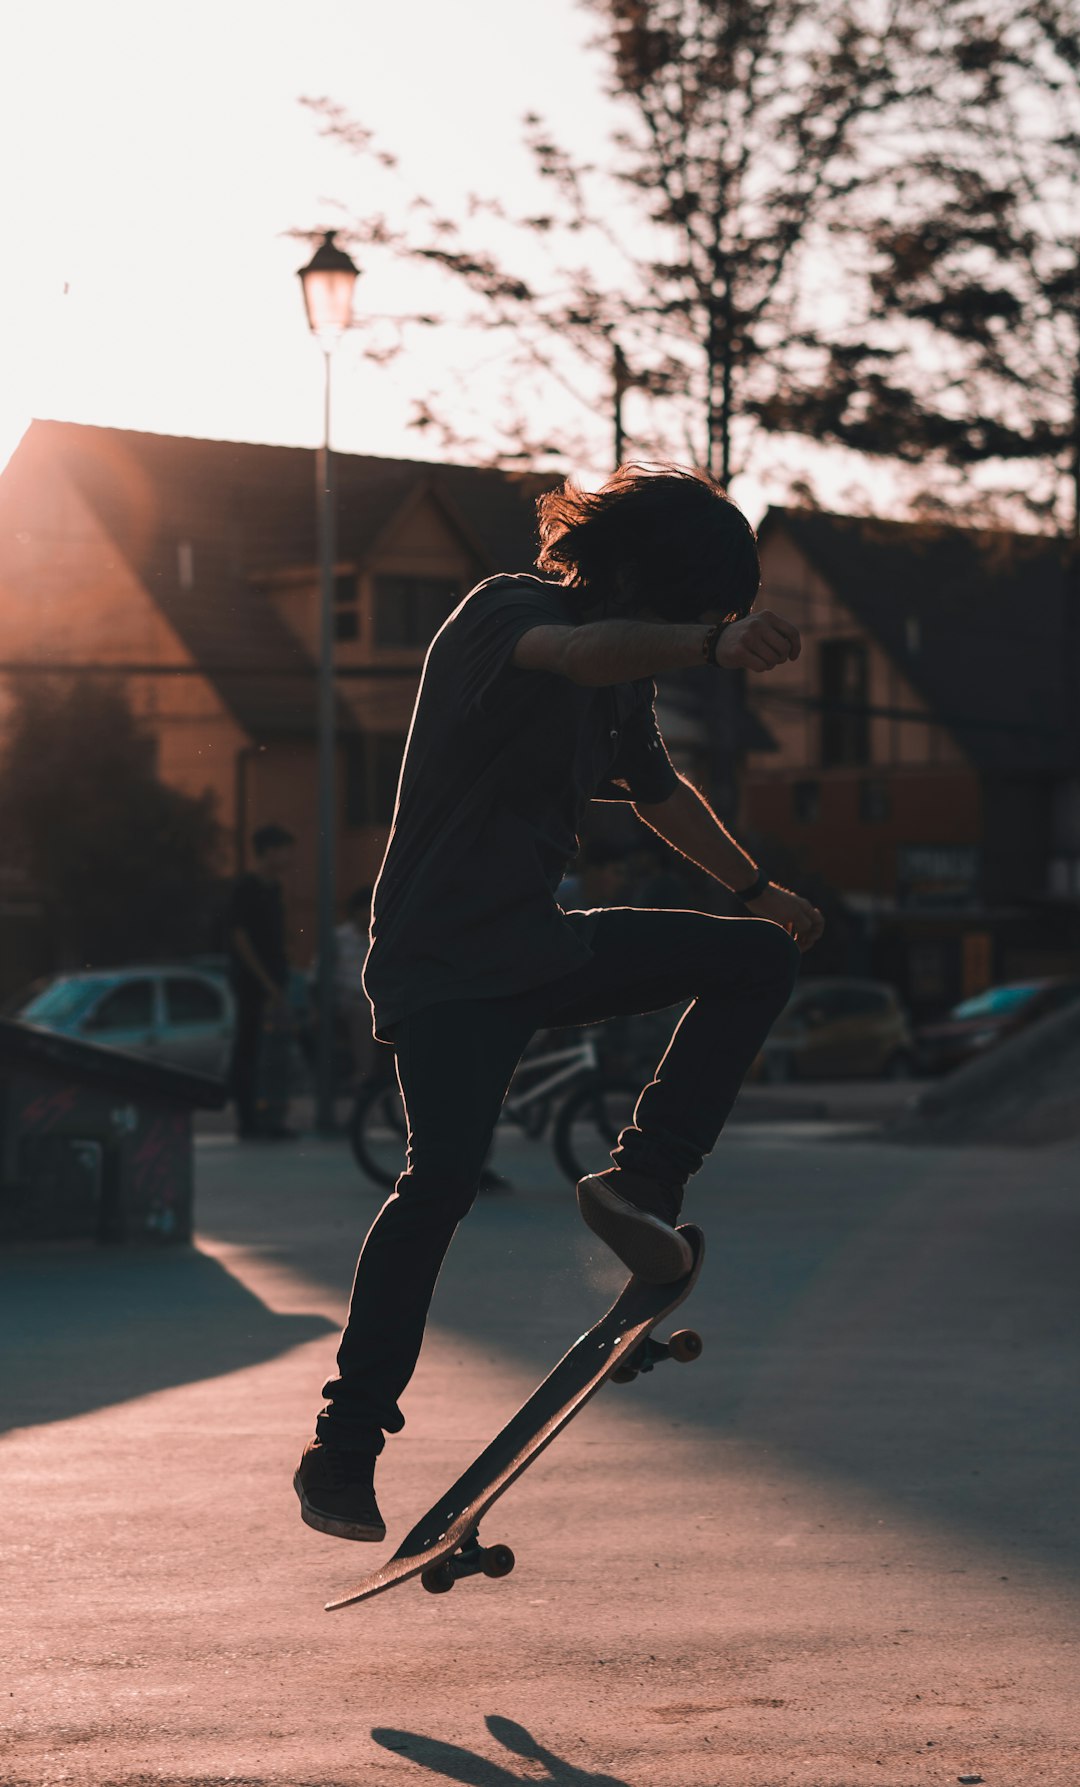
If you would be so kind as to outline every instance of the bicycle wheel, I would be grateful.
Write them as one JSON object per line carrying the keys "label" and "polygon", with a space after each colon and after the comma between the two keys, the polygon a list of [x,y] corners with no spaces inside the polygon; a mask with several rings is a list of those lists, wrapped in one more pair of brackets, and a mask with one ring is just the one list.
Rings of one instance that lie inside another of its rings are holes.
{"label": "bicycle wheel", "polygon": [[642,1089],[642,1082],[599,1074],[585,1080],[568,1095],[557,1115],[553,1137],[553,1148],[558,1165],[571,1182],[575,1183],[587,1173],[604,1170],[611,1163],[604,1158],[615,1144],[622,1129],[631,1123],[634,1108]]}
{"label": "bicycle wheel", "polygon": [[407,1121],[397,1083],[367,1088],[358,1095],[349,1122],[349,1141],[355,1160],[365,1176],[381,1187],[391,1188],[406,1167]]}

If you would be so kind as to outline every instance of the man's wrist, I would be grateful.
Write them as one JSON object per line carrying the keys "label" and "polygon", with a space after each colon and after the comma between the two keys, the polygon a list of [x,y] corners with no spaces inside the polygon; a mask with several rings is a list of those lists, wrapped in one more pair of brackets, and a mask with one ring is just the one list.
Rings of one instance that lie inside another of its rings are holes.
{"label": "man's wrist", "polygon": [[768,889],[770,885],[769,879],[764,870],[759,867],[753,881],[743,888],[733,889],[735,896],[745,904],[759,899]]}
{"label": "man's wrist", "polygon": [[716,668],[720,667],[716,656],[719,640],[729,622],[721,621],[709,627],[704,636],[701,643],[702,661]]}

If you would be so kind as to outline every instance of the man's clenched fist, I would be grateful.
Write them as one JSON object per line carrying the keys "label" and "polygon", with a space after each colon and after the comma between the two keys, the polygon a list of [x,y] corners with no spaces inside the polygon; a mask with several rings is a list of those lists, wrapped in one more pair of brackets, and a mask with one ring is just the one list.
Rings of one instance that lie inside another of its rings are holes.
{"label": "man's clenched fist", "polygon": [[798,658],[802,649],[799,630],[790,622],[769,610],[761,610],[728,625],[721,634],[716,649],[716,663],[726,668],[748,670],[759,674],[768,672],[785,662]]}

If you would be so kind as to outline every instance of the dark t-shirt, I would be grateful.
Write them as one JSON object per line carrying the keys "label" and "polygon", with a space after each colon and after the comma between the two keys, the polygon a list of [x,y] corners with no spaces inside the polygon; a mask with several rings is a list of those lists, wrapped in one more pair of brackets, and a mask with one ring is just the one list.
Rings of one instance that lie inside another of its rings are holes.
{"label": "dark t-shirt", "polygon": [[554,894],[578,847],[578,830],[590,799],[662,802],[678,781],[656,726],[653,679],[587,689],[553,673],[522,669],[509,661],[518,639],[536,625],[575,624],[577,617],[563,587],[529,575],[494,577],[476,587],[445,622],[427,652],[402,767],[392,828],[373,898],[371,945],[363,976],[378,1039],[391,1042],[393,1026],[416,1009],[455,998],[492,997],[524,990],[568,973],[588,960],[597,912],[563,912]]}
{"label": "dark t-shirt", "polygon": [[229,940],[230,974],[236,991],[244,997],[264,996],[265,988],[231,947],[232,932],[238,928],[245,931],[264,969],[280,987],[286,984],[288,972],[284,902],[280,883],[267,881],[257,874],[248,872],[239,877],[233,885],[226,911],[226,934]]}

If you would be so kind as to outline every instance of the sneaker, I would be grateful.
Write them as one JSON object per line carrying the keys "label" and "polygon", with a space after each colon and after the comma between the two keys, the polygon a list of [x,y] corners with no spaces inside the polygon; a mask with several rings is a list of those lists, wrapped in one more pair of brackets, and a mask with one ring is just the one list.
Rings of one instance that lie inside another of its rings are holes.
{"label": "sneaker", "polygon": [[371,1453],[342,1450],[315,1439],[306,1446],[294,1477],[294,1487],[300,1500],[302,1520],[315,1530],[344,1539],[379,1542],[385,1538],[386,1528],[377,1504],[373,1484],[375,1458]]}
{"label": "sneaker", "polygon": [[585,1177],[577,1185],[578,1206],[588,1227],[605,1242],[634,1275],[649,1283],[670,1283],[683,1276],[693,1265],[694,1254],[686,1238],[674,1227],[681,1208],[683,1190],[681,1186],[663,1184],[616,1167]]}

